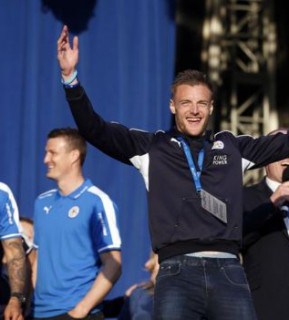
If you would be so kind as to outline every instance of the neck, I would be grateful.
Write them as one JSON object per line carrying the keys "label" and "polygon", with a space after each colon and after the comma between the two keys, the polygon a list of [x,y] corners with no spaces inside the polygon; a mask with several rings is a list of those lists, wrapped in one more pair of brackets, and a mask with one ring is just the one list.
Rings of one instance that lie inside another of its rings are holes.
{"label": "neck", "polygon": [[80,187],[84,180],[83,176],[80,173],[79,175],[71,177],[65,177],[67,178],[60,180],[62,181],[58,181],[58,187],[62,195],[67,195],[71,193],[79,187]]}

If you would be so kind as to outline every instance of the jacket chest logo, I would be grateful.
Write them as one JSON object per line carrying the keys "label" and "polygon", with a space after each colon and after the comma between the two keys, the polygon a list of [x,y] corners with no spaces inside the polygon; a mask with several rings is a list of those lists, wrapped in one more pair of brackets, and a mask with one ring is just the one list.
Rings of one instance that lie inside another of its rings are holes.
{"label": "jacket chest logo", "polygon": [[224,149],[224,143],[222,141],[218,140],[214,142],[212,148],[210,149],[215,150],[220,150]]}
{"label": "jacket chest logo", "polygon": [[222,155],[214,155],[213,159],[212,164],[217,166],[222,165],[227,165],[228,163],[228,159],[226,154]]}

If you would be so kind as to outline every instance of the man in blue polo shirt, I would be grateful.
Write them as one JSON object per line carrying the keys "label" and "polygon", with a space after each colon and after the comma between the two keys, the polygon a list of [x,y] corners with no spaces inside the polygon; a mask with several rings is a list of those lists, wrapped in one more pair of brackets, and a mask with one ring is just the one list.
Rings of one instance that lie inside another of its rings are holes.
{"label": "man in blue polo shirt", "polygon": [[[22,306],[25,301],[24,291],[25,283],[25,254],[23,248],[21,235],[19,229],[19,214],[17,205],[11,190],[6,184],[0,182],[0,238],[2,245],[0,248],[0,303],[4,310],[4,320],[15,319],[19,320],[23,319],[22,312]],[[2,265],[3,253],[5,254],[8,275],[8,279],[7,283],[2,272]],[[0,317],[2,320],[2,307]]]}
{"label": "man in blue polo shirt", "polygon": [[53,129],[48,135],[44,162],[47,166],[47,177],[56,181],[58,188],[43,193],[35,200],[34,220],[35,236],[34,240],[37,248],[37,256],[33,269],[36,276],[36,283],[34,297],[34,319],[69,319],[73,318],[90,319],[103,319],[102,310],[102,301],[120,275],[121,265],[121,257],[120,252],[121,242],[117,222],[117,207],[106,194],[83,177],[82,167],[86,154],[86,145],[85,141],[75,128]]}

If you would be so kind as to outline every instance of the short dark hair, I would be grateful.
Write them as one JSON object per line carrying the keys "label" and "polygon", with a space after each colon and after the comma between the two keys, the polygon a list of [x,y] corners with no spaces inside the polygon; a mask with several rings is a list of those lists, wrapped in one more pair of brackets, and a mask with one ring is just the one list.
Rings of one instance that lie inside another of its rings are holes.
{"label": "short dark hair", "polygon": [[80,160],[81,166],[82,166],[85,160],[87,152],[87,147],[85,139],[82,136],[76,128],[72,128],[69,127],[65,128],[57,128],[50,131],[47,136],[48,139],[61,137],[65,139],[67,142],[70,149],[71,150],[77,149],[80,153]]}
{"label": "short dark hair", "polygon": [[174,96],[176,91],[176,89],[179,85],[186,84],[193,86],[202,84],[203,85],[207,86],[208,88],[212,93],[212,97],[214,98],[215,93],[215,89],[213,83],[208,79],[207,75],[197,70],[188,69],[178,73],[171,87],[172,96]]}

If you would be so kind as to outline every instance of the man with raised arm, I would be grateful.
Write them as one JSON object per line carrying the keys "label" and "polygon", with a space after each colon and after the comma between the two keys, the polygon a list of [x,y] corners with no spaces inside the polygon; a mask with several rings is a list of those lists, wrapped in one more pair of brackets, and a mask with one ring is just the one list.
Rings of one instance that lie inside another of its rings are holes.
{"label": "man with raised arm", "polygon": [[154,319],[173,320],[179,319],[252,320],[256,317],[249,288],[243,268],[238,259],[242,236],[242,179],[244,169],[262,166],[287,156],[289,152],[289,140],[288,135],[279,134],[255,139],[249,136],[236,136],[227,130],[213,135],[206,129],[214,107],[214,89],[205,74],[195,70],[186,70],[178,74],[172,86],[172,94],[170,102],[170,110],[175,120],[175,126],[167,131],[146,132],[128,128],[120,124],[107,122],[94,110],[88,97],[78,80],[76,67],[79,55],[78,38],[75,36],[70,46],[68,29],[65,25],[58,40],[58,59],[67,100],[78,128],[87,141],[106,154],[126,164],[134,166],[143,176],[148,196],[149,224],[153,250],[158,254],[160,267],[156,282],[154,301]]}

